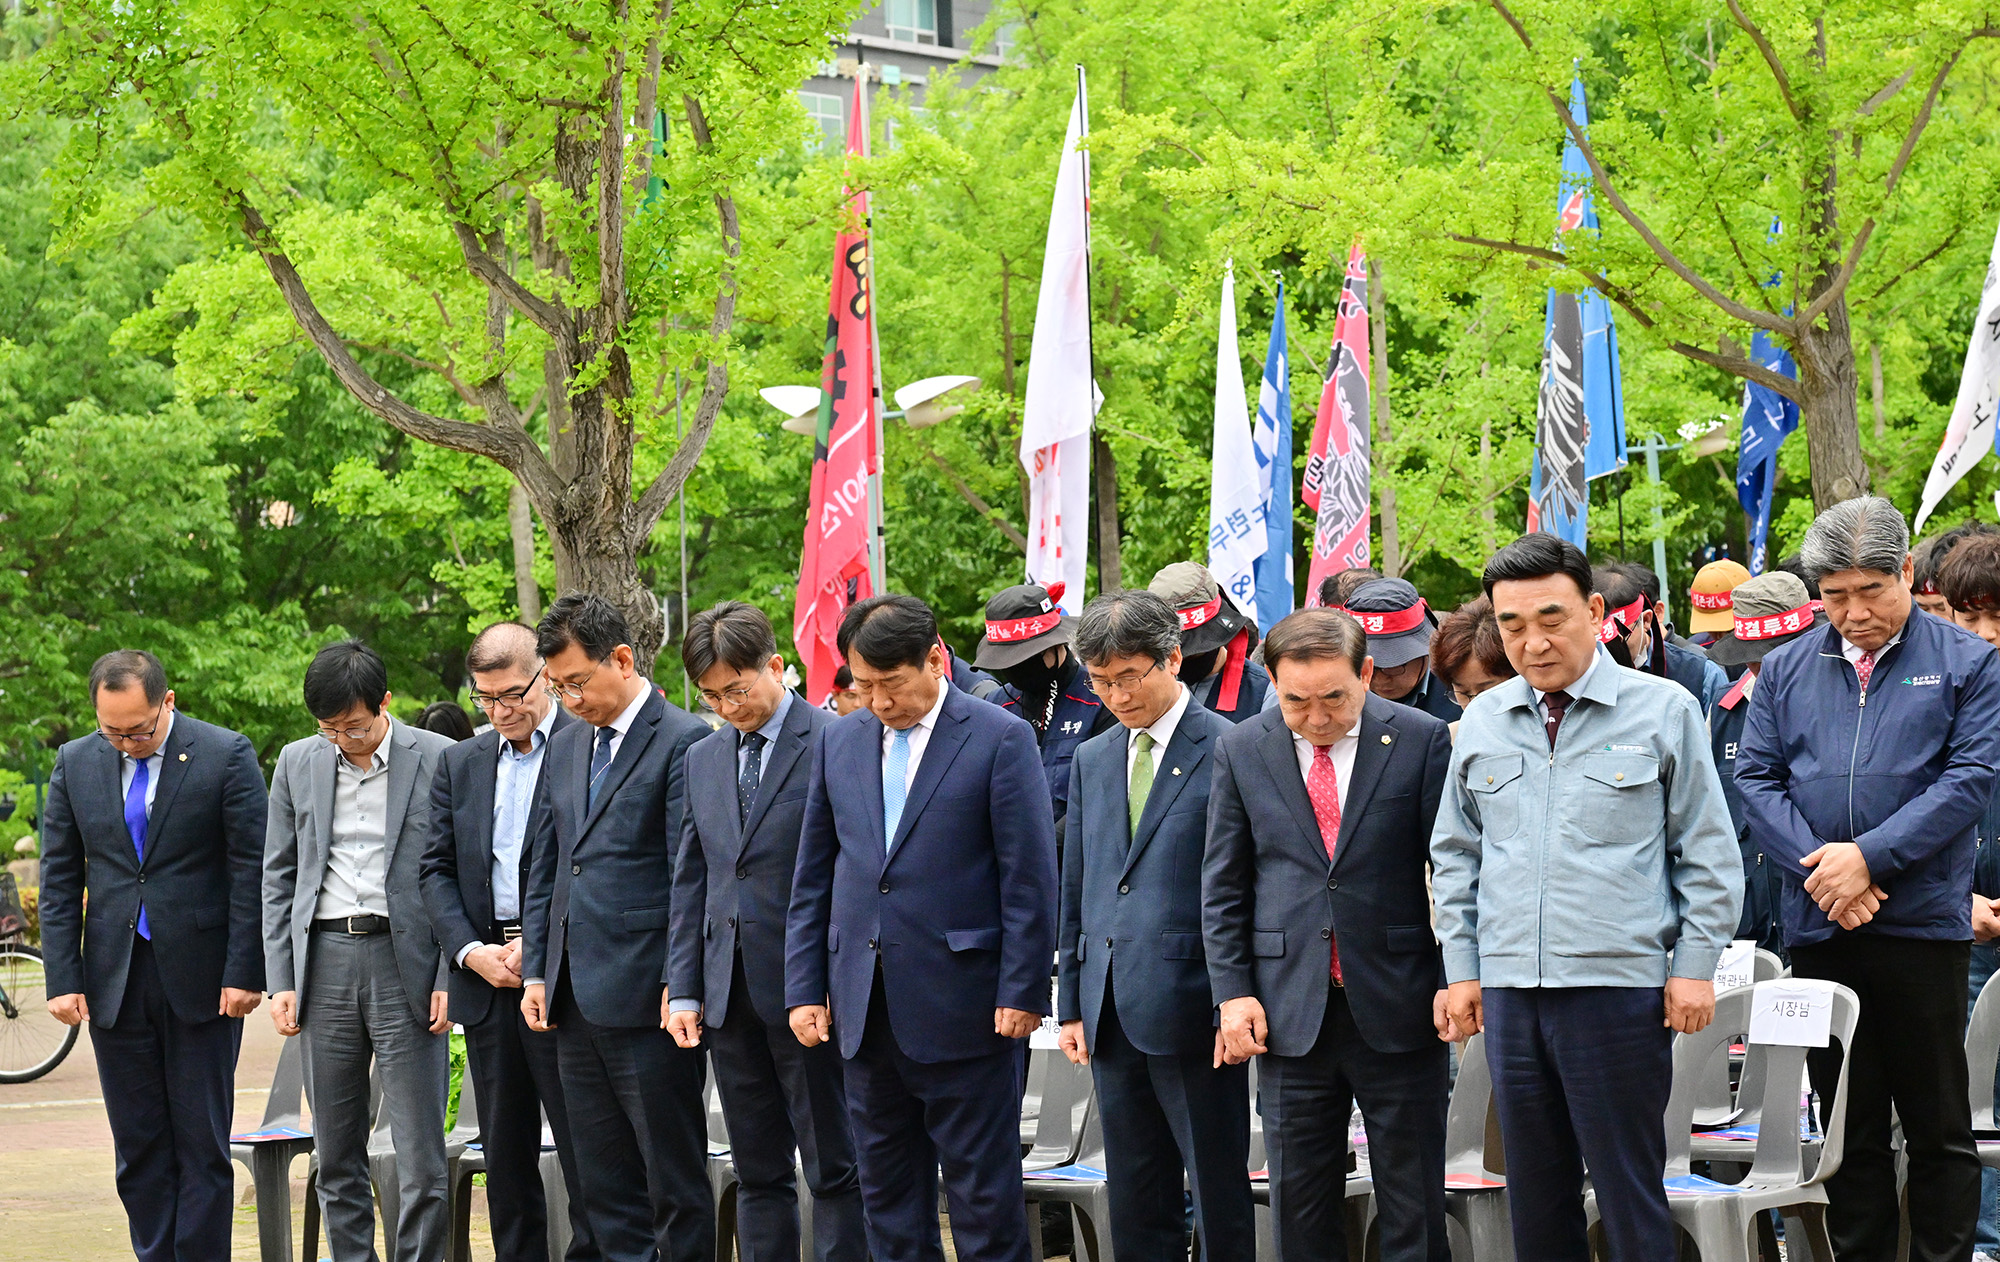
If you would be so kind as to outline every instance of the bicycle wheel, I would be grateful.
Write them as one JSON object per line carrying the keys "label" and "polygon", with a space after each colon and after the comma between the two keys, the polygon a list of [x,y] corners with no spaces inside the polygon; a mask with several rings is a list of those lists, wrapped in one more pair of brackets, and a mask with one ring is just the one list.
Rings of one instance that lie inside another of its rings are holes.
{"label": "bicycle wheel", "polygon": [[65,1025],[48,1012],[44,965],[39,952],[22,944],[0,944],[0,1083],[24,1083],[38,1079],[60,1064],[78,1039],[79,1027]]}

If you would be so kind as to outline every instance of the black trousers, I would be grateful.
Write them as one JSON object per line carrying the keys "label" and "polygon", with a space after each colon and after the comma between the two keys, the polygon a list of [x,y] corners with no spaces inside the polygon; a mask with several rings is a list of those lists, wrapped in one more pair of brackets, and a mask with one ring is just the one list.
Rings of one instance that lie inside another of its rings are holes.
{"label": "black trousers", "polygon": [[1384,1053],[1370,1046],[1355,1024],[1344,990],[1329,983],[1329,994],[1319,1038],[1305,1056],[1261,1056],[1259,1090],[1268,1153],[1272,1208],[1280,1262],[1346,1262],[1345,1194],[1350,1116],[1357,1102],[1366,1122],[1383,1262],[1437,1262],[1448,1257],[1444,1195],[1444,1131],[1448,1092],[1449,1050],[1442,1041],[1411,1052]]}
{"label": "black trousers", "polygon": [[216,1016],[197,1023],[184,1022],[171,1011],[150,942],[135,936],[126,987],[116,1023],[111,1028],[89,1027],[116,1158],[116,1185],[127,1214],[132,1247],[139,1262],[193,1262],[230,1256],[234,1186],[229,1144],[234,1102],[234,1074],[242,1027],[241,1019]]}
{"label": "black trousers", "polygon": [[[519,989],[496,989],[485,1019],[463,1026],[486,1167],[489,1214],[496,1262],[548,1262],[546,1202],[540,1172],[542,1113],[546,1111],[568,1192],[571,1239],[565,1262],[595,1262],[599,1255],[589,1224],[560,1080],[557,1034],[530,1030],[519,1010]],[[489,941],[501,940],[497,930]]]}
{"label": "black trousers", "polygon": [[1089,1048],[1105,1139],[1113,1254],[1126,1262],[1174,1262],[1187,1256],[1184,1186],[1192,1191],[1196,1225],[1207,1262],[1252,1262],[1255,1256],[1254,1206],[1248,1175],[1249,1101],[1248,1065],[1213,1067],[1213,1054],[1149,1055],[1134,1047],[1123,1031],[1108,983],[1094,1045]]}
{"label": "black trousers", "polygon": [[887,1015],[883,978],[878,966],[859,1050],[844,1066],[849,1116],[858,1159],[872,1262],[943,1262],[936,1206],[941,1169],[957,1258],[962,1262],[1030,1262],[1020,1152],[1021,1053],[1013,1046],[988,1055],[933,1064],[911,1060],[897,1043]]}
{"label": "black trousers", "polygon": [[[1840,1262],[1893,1262],[1897,1255],[1900,1219],[1890,1113],[1892,1105],[1902,1125],[1907,1159],[1911,1262],[1963,1262],[1972,1251],[1979,1205],[1981,1170],[1971,1128],[1967,1066],[1963,1050],[1970,943],[1845,933],[1826,943],[1792,947],[1794,976],[1834,981],[1855,991],[1861,1005],[1849,1063],[1843,1165],[1827,1182],[1829,1231]],[[1832,1107],[1842,1057],[1837,1047],[1808,1053],[1808,1068],[1825,1110]]]}
{"label": "black trousers", "polygon": [[726,1024],[707,1028],[706,1034],[730,1141],[732,1162],[738,1179],[737,1226],[741,1262],[799,1262],[801,1235],[794,1157],[796,1151],[813,1198],[813,1243],[816,1262],[866,1262],[867,1249],[860,1184],[849,1127],[841,1062],[834,1043],[804,1048],[788,1026],[767,1025],[753,1008],[739,953],[736,957]]}
{"label": "black trousers", "polygon": [[602,1027],[585,1020],[565,983],[558,988],[556,1003],[558,1062],[578,1171],[592,1232],[602,1257],[609,1262],[706,1262],[713,1258],[716,1223],[707,1174],[705,1067],[701,1050],[680,1048],[666,1030],[654,1027]]}

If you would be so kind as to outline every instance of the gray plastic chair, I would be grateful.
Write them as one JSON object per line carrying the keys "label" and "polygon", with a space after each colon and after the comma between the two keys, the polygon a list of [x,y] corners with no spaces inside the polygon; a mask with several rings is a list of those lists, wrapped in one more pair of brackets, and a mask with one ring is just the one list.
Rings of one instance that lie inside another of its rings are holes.
{"label": "gray plastic chair", "polygon": [[1965,1041],[1965,1047],[1969,1076],[1969,1100],[1973,1129],[1981,1163],[1986,1167],[2000,1169],[2000,1118],[1996,1118],[1994,1085],[1996,1065],[2000,1065],[2000,992],[1991,977],[1983,987],[1972,1011]]}
{"label": "gray plastic chair", "polygon": [[[1746,1167],[1754,1158],[1756,1139],[1740,1133],[1758,1126],[1761,1114],[1762,1088],[1762,1062],[1753,1065],[1745,1057],[1732,1087],[1732,1043],[1745,1037],[1746,1029],[1737,1029],[1733,1038],[1715,1050],[1702,1071],[1691,1139],[1691,1160],[1730,1163]],[[1760,947],[1756,952],[1752,985],[1790,975],[1776,954]],[[1820,1140],[1815,1136],[1809,1140],[1808,1171],[1817,1159]],[[1713,1133],[1718,1129],[1737,1131],[1737,1135]],[[1718,1017],[1725,1010],[1718,997]],[[1747,1028],[1747,1006],[1743,1023]]]}
{"label": "gray plastic chair", "polygon": [[[1058,1200],[1057,1196],[1040,1196],[1037,1192],[1059,1181],[1046,1177],[1047,1172],[1079,1165],[1093,1101],[1093,1082],[1089,1068],[1072,1064],[1060,1053],[1042,1061],[1041,1092],[1028,1152],[1021,1161],[1032,1257],[1039,1257],[1042,1243],[1040,1216],[1035,1206],[1040,1200]],[[1094,1169],[1102,1171],[1101,1155]]]}
{"label": "gray plastic chair", "polygon": [[[449,1148],[452,1230],[449,1256],[453,1262],[470,1262],[471,1189],[473,1176],[487,1171],[483,1142],[468,1142],[454,1151]],[[551,1259],[563,1259],[571,1241],[568,1191],[557,1152],[549,1135],[546,1112],[542,1115],[543,1135],[538,1165],[547,1213],[546,1236],[548,1255]],[[464,1119],[466,1106],[462,1096],[460,1118]]]}
{"label": "gray plastic chair", "polygon": [[[303,1121],[304,1070],[301,1041],[294,1037],[283,1041],[262,1120],[256,1130],[231,1137],[231,1157],[249,1170],[255,1191],[261,1262],[292,1262],[294,1256],[291,1232],[290,1169],[294,1158],[313,1151],[312,1129]],[[316,1251],[318,1221],[316,1189],[309,1184],[306,1203],[309,1256]]]}
{"label": "gray plastic chair", "polygon": [[1454,1262],[1513,1262],[1514,1254],[1506,1178],[1489,1167],[1486,1149],[1489,1115],[1492,1108],[1492,1084],[1481,1035],[1474,1035],[1462,1045],[1456,1082],[1451,1095],[1446,1125],[1445,1192],[1447,1217],[1463,1230],[1466,1248],[1453,1250]]}
{"label": "gray plastic chair", "polygon": [[1090,1262],[1115,1262],[1109,1231],[1109,1200],[1101,1116],[1093,1094],[1086,1094],[1074,1161],[1068,1167],[1068,1177],[1054,1177],[1051,1167],[1037,1171],[1024,1169],[1024,1195],[1031,1212],[1031,1246],[1040,1247],[1039,1217],[1031,1207],[1044,1202],[1068,1204],[1077,1222],[1075,1239]]}
{"label": "gray plastic chair", "polygon": [[722,1110],[716,1076],[710,1063],[707,1068],[705,1091],[707,1122],[707,1169],[716,1220],[714,1262],[733,1262],[736,1243],[736,1195],[739,1182],[734,1167],[726,1121]]}
{"label": "gray plastic chair", "polygon": [[[1703,1068],[1748,1025],[1751,997],[1770,981],[1718,995],[1717,1019],[1699,1034],[1677,1036],[1674,1085],[1664,1119],[1667,1145],[1666,1177],[1669,1206],[1675,1223],[1694,1240],[1703,1262],[1749,1262],[1753,1257],[1751,1236],[1763,1211],[1779,1210],[1786,1218],[1788,1255],[1795,1262],[1835,1262],[1825,1223],[1826,1181],[1838,1170],[1842,1156],[1848,1059],[1844,1054],[1816,1168],[1807,1175],[1807,1147],[1794,1120],[1806,1080],[1806,1048],[1752,1043],[1746,1047],[1745,1080],[1755,1068],[1761,1089],[1760,1116],[1789,1122],[1760,1127],[1750,1172],[1740,1184],[1725,1185],[1692,1176],[1689,1137]],[[1844,1053],[1851,1047],[1859,1010],[1858,999],[1850,989],[1835,985],[1830,1035]],[[1593,1192],[1586,1197],[1586,1217],[1594,1224],[1599,1218]]]}

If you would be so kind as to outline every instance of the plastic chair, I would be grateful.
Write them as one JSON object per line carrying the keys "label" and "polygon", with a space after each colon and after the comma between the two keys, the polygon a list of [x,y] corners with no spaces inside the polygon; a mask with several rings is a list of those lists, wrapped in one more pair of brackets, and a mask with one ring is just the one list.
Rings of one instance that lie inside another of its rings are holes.
{"label": "plastic chair", "polygon": [[714,1243],[714,1262],[732,1262],[736,1244],[736,1193],[739,1182],[735,1173],[726,1121],[722,1109],[716,1077],[711,1064],[707,1068],[705,1091],[707,1123],[707,1169],[716,1220]]}
{"label": "plastic chair", "polygon": [[[572,1238],[567,1185],[544,1111],[538,1170],[542,1184],[547,1216],[546,1237],[548,1256],[552,1259],[564,1258]],[[473,1176],[486,1171],[484,1144],[472,1142],[449,1154],[452,1219],[452,1232],[449,1257],[455,1262],[470,1262],[471,1185]]]}
{"label": "plastic chair", "polygon": [[1486,1148],[1489,1114],[1492,1108],[1492,1079],[1484,1052],[1483,1035],[1474,1035],[1463,1044],[1446,1122],[1445,1193],[1447,1218],[1462,1228],[1467,1251],[1454,1250],[1455,1262],[1514,1262],[1509,1201],[1505,1176],[1494,1172],[1488,1164]]}
{"label": "plastic chair", "polygon": [[[1839,1169],[1843,1146],[1848,1057],[1843,1058],[1816,1170],[1806,1175],[1808,1145],[1794,1124],[1759,1127],[1751,1170],[1739,1185],[1722,1184],[1692,1174],[1689,1139],[1701,1072],[1711,1058],[1748,1025],[1752,997],[1770,981],[1719,995],[1717,1019],[1699,1034],[1679,1036],[1675,1047],[1674,1084],[1664,1121],[1667,1144],[1666,1183],[1669,1206],[1675,1223],[1695,1241],[1703,1262],[1751,1262],[1751,1235],[1764,1211],[1776,1209],[1786,1216],[1788,1255],[1796,1261],[1834,1262],[1825,1222],[1826,1180]],[[1746,1047],[1745,1080],[1756,1068],[1762,1091],[1760,1113],[1773,1119],[1794,1117],[1806,1082],[1806,1048],[1752,1043]],[[1844,1053],[1851,1047],[1859,1010],[1858,999],[1850,989],[1834,985],[1831,1036]],[[1595,1192],[1586,1195],[1586,1216],[1591,1223],[1598,1221]]]}
{"label": "plastic chair", "polygon": [[[1041,1092],[1028,1154],[1021,1160],[1032,1257],[1039,1257],[1042,1244],[1040,1216],[1035,1206],[1039,1201],[1063,1199],[1053,1195],[1041,1196],[1037,1192],[1070,1178],[1103,1180],[1104,1176],[1101,1153],[1095,1166],[1079,1168],[1086,1130],[1093,1107],[1093,1082],[1089,1068],[1072,1064],[1060,1053],[1041,1061]],[[1037,1065],[1031,1052],[1031,1071]]]}
{"label": "plastic chair", "polygon": [[1994,1085],[1996,1065],[2000,1065],[2000,990],[1990,978],[1982,989],[1972,1011],[1965,1040],[1965,1048],[1969,1074],[1969,1101],[1973,1128],[1981,1165],[2000,1170],[2000,1118],[1996,1118]]}
{"label": "plastic chair", "polygon": [[[1730,1048],[1747,1037],[1748,1009],[1745,998],[1739,1030],[1713,1051],[1701,1072],[1691,1143],[1691,1160],[1747,1166],[1753,1161],[1759,1133],[1763,1094],[1763,1062],[1737,1056]],[[1746,997],[1757,983],[1779,979],[1790,973],[1774,953],[1759,947],[1755,959],[1753,988],[1737,988]],[[1818,1158],[1821,1136],[1807,1135],[1809,1171]],[[1717,1016],[1738,1008],[1724,1005],[1718,995]],[[1732,1088],[1732,1068],[1737,1076]]]}
{"label": "plastic chair", "polygon": [[[248,1169],[255,1189],[261,1259],[265,1262],[292,1262],[294,1256],[291,1233],[290,1168],[295,1157],[313,1152],[312,1128],[303,1121],[304,1072],[302,1046],[298,1038],[289,1038],[283,1043],[260,1125],[256,1130],[231,1136],[231,1157]],[[318,1229],[316,1189],[309,1183],[306,1203],[308,1256],[316,1252]]]}
{"label": "plastic chair", "polygon": [[471,1187],[474,1175],[485,1172],[485,1157],[478,1124],[474,1080],[468,1066],[462,1077],[457,1121],[446,1137],[448,1214],[450,1223],[449,1256],[453,1262],[465,1262],[470,1256]]}
{"label": "plastic chair", "polygon": [[[1085,1095],[1083,1124],[1078,1133],[1075,1161],[1065,1166],[1034,1171],[1024,1170],[1024,1196],[1030,1208],[1043,1201],[1067,1204],[1079,1221],[1076,1238],[1091,1262],[1115,1262],[1109,1232],[1109,1198],[1101,1118],[1093,1093]],[[1040,1248],[1039,1216],[1031,1214],[1031,1246]]]}

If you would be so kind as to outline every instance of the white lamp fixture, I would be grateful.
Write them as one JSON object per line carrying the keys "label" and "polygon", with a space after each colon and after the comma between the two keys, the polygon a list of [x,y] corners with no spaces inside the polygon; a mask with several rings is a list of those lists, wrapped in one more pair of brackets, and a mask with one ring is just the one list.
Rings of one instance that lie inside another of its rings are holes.
{"label": "white lamp fixture", "polygon": [[818,387],[798,385],[783,385],[764,388],[758,392],[764,400],[788,418],[780,425],[784,430],[807,436],[816,436],[818,427],[817,415],[820,407],[822,392]]}
{"label": "white lamp fixture", "polygon": [[894,400],[903,411],[905,425],[914,430],[933,426],[964,411],[963,403],[946,403],[947,398],[962,391],[969,393],[979,388],[982,379],[974,376],[948,375],[927,378],[895,390]]}

